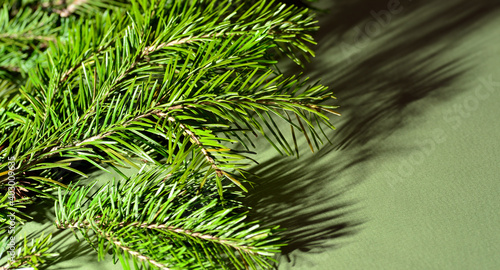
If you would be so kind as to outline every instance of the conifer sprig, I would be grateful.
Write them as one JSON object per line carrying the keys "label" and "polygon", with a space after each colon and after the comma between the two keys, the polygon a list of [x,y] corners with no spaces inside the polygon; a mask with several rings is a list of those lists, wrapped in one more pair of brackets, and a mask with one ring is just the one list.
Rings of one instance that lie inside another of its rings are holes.
{"label": "conifer sprig", "polygon": [[42,61],[45,49],[56,40],[60,29],[57,25],[57,16],[48,14],[40,9],[33,10],[27,7],[23,7],[16,9],[7,3],[0,4],[0,83],[2,84],[10,82],[17,86],[24,84],[28,71]]}
{"label": "conifer sprig", "polygon": [[[282,4],[269,0],[155,0],[134,0],[127,3],[117,1],[77,0],[66,3],[10,0],[1,11],[0,21],[12,28],[0,37],[0,50],[8,56],[0,56],[0,93],[4,94],[0,107],[0,189],[7,190],[9,177],[15,178],[15,204],[7,205],[4,197],[0,202],[0,212],[4,230],[6,210],[20,213],[20,208],[34,198],[55,200],[56,227],[78,231],[98,253],[102,259],[110,250],[126,269],[258,269],[271,268],[272,258],[282,244],[275,235],[276,228],[261,228],[258,222],[246,222],[246,209],[236,197],[249,186],[244,180],[255,149],[254,136],[263,136],[280,154],[298,154],[296,132],[303,135],[313,151],[328,138],[323,130],[334,128],[328,116],[336,115],[335,107],[324,103],[334,97],[327,88],[300,76],[284,76],[276,66],[279,55],[284,54],[299,65],[314,53],[308,46],[315,44],[310,33],[316,29],[314,18],[307,9]],[[76,186],[70,183],[77,176],[87,177],[92,168],[108,172],[115,169],[124,179],[102,184]],[[28,254],[29,260],[20,259],[18,264],[35,266],[49,252],[40,243],[42,253]],[[120,167],[142,168],[139,174],[130,178],[121,173]],[[292,139],[280,127],[279,121],[290,126]]]}
{"label": "conifer sprig", "polygon": [[[10,237],[6,237],[2,239],[0,250],[0,259],[2,256],[9,258],[8,262],[4,265],[0,266],[0,270],[18,269],[22,266],[29,266],[33,269],[36,269],[47,262],[55,259],[58,255],[57,253],[49,252],[53,244],[51,241],[52,235],[50,234],[46,236],[42,233],[40,237],[31,240],[25,236],[21,238],[21,244],[15,250],[11,250],[9,243],[10,241],[17,242]],[[15,238],[17,236],[11,236]]]}
{"label": "conifer sprig", "polygon": [[[306,81],[277,75],[269,54],[272,49],[281,46],[309,53],[309,48],[300,45],[304,41],[310,41],[307,31],[314,29],[312,17],[303,9],[274,4],[270,1],[256,1],[251,12],[243,8],[249,6],[246,2],[230,1],[223,7],[219,1],[176,1],[170,4],[162,0],[153,6],[146,1],[133,2],[128,19],[121,19],[105,14],[94,22],[77,21],[65,42],[59,40],[50,52],[47,69],[41,66],[30,77],[30,82],[21,91],[21,95],[8,106],[0,122],[0,127],[12,134],[5,134],[0,143],[6,145],[2,151],[4,156],[15,155],[21,165],[18,172],[39,171],[44,175],[28,176],[32,180],[55,182],[44,170],[55,168],[69,170],[85,177],[85,173],[71,167],[71,161],[86,161],[101,169],[107,164],[115,166],[134,166],[132,159],[136,158],[158,164],[166,160],[170,164],[183,164],[187,153],[194,152],[192,171],[208,167],[207,176],[215,172],[220,187],[221,178],[227,178],[243,188],[239,178],[248,164],[246,156],[231,150],[223,141],[244,143],[242,137],[249,133],[262,133],[281,153],[292,154],[292,149],[272,117],[271,112],[286,121],[318,146],[321,140],[316,130],[324,125],[332,127],[324,113],[330,112],[333,107],[319,104],[332,97],[324,86],[318,85],[302,90]],[[96,25],[100,25],[100,30],[87,31]],[[45,162],[57,156],[57,162]]]}
{"label": "conifer sprig", "polygon": [[213,181],[209,181],[202,195],[198,191],[198,175],[191,175],[184,185],[179,185],[179,178],[182,174],[177,169],[175,173],[167,169],[157,169],[149,172],[139,174],[123,182],[112,182],[100,188],[94,195],[89,197],[92,187],[76,187],[66,192],[60,190],[55,212],[57,227],[62,229],[69,228],[80,232],[98,252],[101,258],[105,256],[108,250],[112,250],[122,263],[125,269],[134,269],[128,263],[129,257],[136,266],[144,264],[162,269],[257,269],[269,267],[273,256],[278,251],[281,244],[273,233],[276,229],[261,229],[256,222],[246,222],[242,206],[234,199],[240,195],[228,193],[225,207],[220,202]]}

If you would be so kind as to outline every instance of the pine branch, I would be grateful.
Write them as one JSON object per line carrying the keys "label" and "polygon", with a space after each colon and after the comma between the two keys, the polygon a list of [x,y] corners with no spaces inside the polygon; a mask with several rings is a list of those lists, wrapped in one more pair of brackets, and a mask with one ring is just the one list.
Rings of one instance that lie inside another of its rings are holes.
{"label": "pine branch", "polygon": [[[163,270],[170,270],[170,268],[166,267],[166,265],[160,263],[152,259],[147,256],[143,255],[139,252],[135,251],[127,246],[125,243],[123,243],[118,239],[114,237],[112,233],[108,233],[103,231],[97,227],[98,228],[93,227],[88,229],[93,229],[97,232],[109,242],[115,245],[120,249],[126,252],[142,261],[144,261],[150,264]],[[80,229],[82,228],[77,228]]]}
{"label": "pine branch", "polygon": [[[195,232],[163,224],[156,224],[133,222],[121,222],[115,225],[121,227],[129,227],[127,226],[138,228],[152,230],[166,230],[172,233],[183,235],[188,237],[197,238],[204,241],[208,241],[217,243],[217,244],[229,246],[236,250],[240,250],[249,254],[258,255],[258,251],[255,247],[243,245],[238,245],[238,243],[212,235]],[[57,228],[62,229],[75,229],[79,230],[92,229],[92,224],[88,221],[85,220],[80,222],[78,221],[71,221],[57,224]],[[113,238],[109,234],[99,231],[100,234],[104,236],[110,241],[120,246],[122,243],[113,242],[118,240]],[[92,223],[99,224],[98,227],[105,227],[111,224],[102,224],[99,218]],[[125,250],[125,248],[121,248]]]}
{"label": "pine branch", "polygon": [[[178,185],[182,172],[174,172],[167,168],[146,172],[129,179],[124,183],[111,183],[100,188],[96,195],[86,200],[92,187],[76,187],[65,193],[59,192],[59,200],[56,204],[56,226],[61,229],[67,228],[76,229],[97,249],[100,256],[106,255],[108,243],[113,245],[115,254],[119,250],[131,255],[139,261],[145,261],[156,267],[178,269],[196,269],[201,266],[210,269],[228,269],[234,267],[242,269],[249,265],[253,269],[257,266],[268,268],[269,264],[266,257],[272,255],[280,245],[276,237],[271,236],[272,231],[268,229],[260,229],[253,223],[244,223],[245,215],[241,213],[241,206],[234,199],[226,202],[226,207],[221,207],[221,202],[213,197],[218,189],[211,180],[201,192],[208,194],[200,197],[196,179],[198,175],[191,175],[183,185]],[[156,247],[163,249],[163,256],[159,256]],[[179,258],[188,259],[180,267]],[[88,233],[89,229],[96,233],[93,237]],[[124,256],[121,252],[117,256]],[[229,193],[226,198],[231,198]],[[189,259],[183,257],[188,255]]]}
{"label": "pine branch", "polygon": [[57,25],[57,21],[56,16],[49,15],[39,9],[31,9],[29,5],[33,3],[23,1],[20,7],[16,8],[18,3],[6,2],[0,8],[0,79],[9,81],[14,84],[20,86],[25,84],[30,70],[38,63],[43,63],[45,52],[49,46],[55,42],[60,29]]}
{"label": "pine branch", "polygon": [[[42,233],[40,237],[36,239],[29,241],[26,236],[23,237],[22,243],[18,249],[14,252],[8,256],[12,256],[12,260],[10,260],[6,265],[0,266],[0,270],[17,269],[23,266],[29,266],[35,269],[42,264],[46,263],[51,260],[58,256],[58,254],[49,252],[53,244],[51,241],[52,236],[50,234],[46,236]],[[0,254],[4,252],[4,250],[1,250]],[[5,248],[6,242],[2,248]]]}
{"label": "pine branch", "polygon": [[[212,34],[201,43],[195,38],[188,39],[168,37],[169,30],[161,34],[164,38],[159,38],[150,43],[146,42],[148,33],[140,29],[152,27],[135,22],[124,30],[115,30],[127,37],[123,39],[108,39],[104,41],[96,39],[96,35],[82,44],[87,44],[71,55],[81,55],[75,59],[84,64],[78,73],[84,81],[78,80],[80,86],[76,95],[70,94],[71,115],[50,105],[68,102],[67,95],[58,89],[64,85],[69,86],[78,81],[66,79],[77,70],[71,61],[62,61],[62,56],[70,54],[72,48],[61,46],[61,53],[55,53],[50,63],[67,63],[68,71],[63,71],[60,67],[50,66],[51,82],[44,82],[42,78],[32,86],[39,91],[30,90],[22,92],[36,114],[33,123],[50,121],[59,128],[57,134],[56,129],[39,130],[30,141],[40,142],[43,147],[35,148],[26,145],[32,152],[25,152],[21,167],[22,172],[46,167],[42,160],[56,156],[65,156],[69,158],[82,158],[92,163],[88,158],[83,157],[82,152],[102,160],[107,156],[120,164],[131,163],[130,158],[122,155],[134,156],[141,148],[139,158],[155,162],[155,157],[145,154],[152,148],[143,144],[139,145],[132,141],[125,141],[124,129],[130,130],[139,128],[138,124],[152,127],[149,116],[170,115],[166,119],[184,118],[201,109],[206,114],[212,114],[214,107],[219,110],[223,110],[223,102],[203,102],[210,96],[219,93],[211,91],[218,89],[225,89],[219,95],[229,90],[225,85],[241,89],[245,92],[259,91],[259,87],[268,85],[263,82],[271,73],[264,73],[265,77],[256,77],[253,83],[254,75],[266,70],[266,65],[273,63],[261,58],[266,49],[273,47],[271,40],[267,42],[269,30],[282,24],[282,20],[287,16],[276,15],[276,25],[269,24],[264,31],[256,29],[254,34],[239,37],[230,34],[223,39],[220,34]],[[178,126],[194,143],[218,176],[224,176],[242,187],[238,179],[232,176],[232,170],[241,171],[245,165],[235,165],[245,157],[221,150],[227,147],[215,142],[223,138],[212,136],[198,128],[193,129],[181,121]],[[273,109],[285,106],[297,113],[305,120],[306,116],[295,110],[311,110],[310,105],[302,105],[300,101],[288,103],[282,101],[272,103],[271,99],[256,101],[254,107],[249,100],[242,109],[260,110],[266,107]],[[235,120],[258,129],[260,133],[265,134],[263,128],[247,113],[248,120],[228,118],[215,120],[212,124],[221,123],[228,125]],[[92,46],[98,49],[93,61],[77,60],[87,58],[79,52],[84,52],[85,46]],[[188,46],[189,53],[185,49],[174,59],[170,48],[177,46]],[[153,150],[159,153],[169,153],[175,155],[172,149],[156,145]],[[136,115],[124,114],[115,110],[129,103],[130,97],[132,102],[127,106],[129,114],[134,110]],[[106,119],[112,119],[107,125],[99,125],[98,115],[106,115]],[[177,159],[161,154],[173,163],[182,163],[183,155],[176,155]],[[216,152],[210,153],[201,140],[209,140]],[[101,37],[105,38],[114,28],[109,23],[106,31],[102,31]],[[159,135],[167,130],[148,128],[149,133]],[[124,64],[107,67],[108,58],[116,58],[114,62]],[[282,136],[276,129],[278,143],[287,148]],[[113,148],[103,139],[110,138],[121,148]],[[146,70],[153,74],[138,80],[134,79]],[[152,76],[161,76],[161,71],[169,73],[170,78],[156,79]],[[217,16],[228,16],[224,12],[213,9]],[[56,168],[69,169],[65,164],[53,164]],[[83,38],[84,34],[77,31],[74,40]],[[224,161],[224,170],[219,160],[233,160],[233,165]],[[248,27],[235,24],[232,28],[238,30]],[[142,134],[147,141],[155,141],[150,135]],[[243,90],[249,82],[253,84],[252,90]],[[17,119],[22,119],[31,113],[26,110],[26,116],[16,114]],[[189,5],[189,9],[193,14],[200,11]],[[209,24],[201,27],[206,31],[214,27]],[[285,79],[282,83],[284,89],[290,88]],[[211,58],[199,57],[208,53],[214,54]],[[125,61],[120,59],[127,51],[129,55]],[[180,106],[190,109],[186,111],[175,110]],[[159,71],[157,65],[149,65],[153,62],[163,65]],[[225,69],[230,69],[221,76],[216,74]],[[300,22],[301,11],[296,14],[292,12]],[[135,102],[136,96],[144,97],[141,101]],[[37,97],[29,93],[43,93]],[[169,106],[158,110],[158,105]],[[177,59],[187,59],[182,64]],[[193,20],[187,14],[185,20]],[[71,153],[80,148],[77,155]],[[201,131],[202,137],[194,136]],[[191,86],[190,90],[186,92],[186,86]],[[55,111],[64,112],[56,116]],[[156,16],[163,18],[160,11]],[[94,75],[87,70],[94,69]],[[198,98],[191,95],[198,92]],[[80,25],[74,29],[84,29]],[[162,43],[162,39],[172,40]],[[191,87],[203,83],[201,87]],[[230,112],[225,108],[224,115]],[[288,13],[293,9],[284,9]],[[324,99],[316,98],[314,102]],[[272,20],[265,16],[266,21]],[[85,128],[87,132],[81,132]],[[204,91],[209,91],[200,95]]]}
{"label": "pine branch", "polygon": [[[208,162],[212,165],[211,166],[216,172],[219,177],[224,175],[223,171],[218,167],[214,159],[210,154],[207,149],[200,140],[200,139],[191,129],[191,128],[181,123],[179,123],[179,127],[189,136],[194,143],[198,146]],[[159,112],[159,113],[154,114],[161,117],[167,117],[167,120],[172,122],[176,122],[175,118],[170,116],[167,114]]]}
{"label": "pine branch", "polygon": [[10,8],[8,5],[4,5],[0,10],[0,43],[28,46],[32,41],[55,42],[58,29],[56,26],[56,16],[48,15],[40,10],[22,9],[11,19],[9,15]]}
{"label": "pine branch", "polygon": [[[307,10],[266,0],[168,1],[135,0],[128,4],[83,0],[76,0],[67,5],[63,2],[40,6],[4,7],[1,11],[0,26],[11,28],[0,33],[0,49],[6,52],[0,58],[0,79],[11,82],[0,84],[0,92],[7,94],[0,106],[0,158],[14,157],[16,178],[24,189],[21,198],[30,192],[55,200],[56,227],[78,231],[102,258],[112,249],[115,260],[119,259],[125,269],[151,268],[172,269],[264,269],[271,268],[272,258],[282,244],[274,234],[277,228],[262,229],[257,222],[246,222],[246,208],[241,205],[236,185],[245,190],[244,176],[251,160],[248,134],[263,135],[279,153],[294,154],[290,140],[276,121],[283,121],[291,126],[293,146],[298,154],[295,130],[304,135],[312,150],[328,138],[323,129],[334,128],[329,119],[336,107],[324,104],[333,97],[326,87],[295,76],[286,77],[275,67],[280,51],[300,65],[312,52],[308,45],[315,44],[309,32],[316,30],[314,18]],[[93,167],[108,172],[125,166],[142,168],[137,176],[105,184],[101,187],[66,185],[75,174],[87,178],[87,169]],[[13,168],[0,162],[0,188],[6,189],[7,173]],[[243,144],[247,150],[237,152],[232,144]],[[23,82],[14,88],[14,79]],[[59,192],[56,199],[53,192],[55,186]],[[56,14],[46,15],[46,9]],[[97,193],[89,194],[96,187]]]}
{"label": "pine branch", "polygon": [[[290,7],[286,8],[278,5],[270,10],[264,10],[272,5],[262,5],[263,1],[258,1],[254,5],[255,13],[265,12],[265,15],[259,18],[251,18],[247,11],[244,19],[238,16],[237,13],[242,14],[248,2],[242,1],[229,2],[223,9],[217,9],[212,5],[202,10],[203,5],[196,3],[199,1],[184,1],[182,2],[174,2],[174,7],[168,7],[172,10],[170,16],[177,16],[178,19],[169,21],[161,20],[164,24],[161,28],[166,29],[174,29],[179,26],[184,28],[170,34],[168,31],[164,34],[160,35],[161,39],[155,40],[154,44],[146,46],[142,52],[143,57],[167,47],[189,44],[193,44],[202,41],[209,41],[218,38],[238,36],[245,35],[250,36],[258,34],[264,34],[266,38],[286,43],[295,43],[290,38],[302,39],[306,42],[314,43],[311,36],[307,35],[307,31],[312,31],[317,28],[311,24],[314,22],[312,17],[302,10]],[[63,79],[64,80],[84,63],[89,63],[93,56],[91,54],[89,57],[75,64],[64,74]],[[313,52],[304,46],[299,47],[306,52],[311,53]],[[98,55],[104,50],[101,48],[94,54]],[[230,12],[231,6],[236,6],[235,10]],[[214,17],[221,21],[214,23]],[[191,18],[201,18],[193,22]],[[196,29],[196,31],[185,32],[190,29]],[[116,33],[120,38],[124,33]],[[146,14],[152,13],[149,11],[141,11]],[[288,18],[295,18],[295,23],[290,20]],[[157,17],[162,17],[160,12]],[[173,14],[176,10],[179,14]],[[142,29],[148,29],[145,25]],[[67,57],[65,54],[60,57]],[[167,40],[162,42],[162,38]],[[288,14],[284,16],[281,14]]]}

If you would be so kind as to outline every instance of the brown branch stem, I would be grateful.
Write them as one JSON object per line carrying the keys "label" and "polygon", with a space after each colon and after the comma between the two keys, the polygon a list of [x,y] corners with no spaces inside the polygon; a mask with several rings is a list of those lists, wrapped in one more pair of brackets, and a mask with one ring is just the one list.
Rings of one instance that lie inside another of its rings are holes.
{"label": "brown branch stem", "polygon": [[[136,222],[128,223],[130,222],[121,222],[116,225],[122,227],[129,226],[153,230],[166,230],[178,234],[180,234],[209,241],[218,243],[232,247],[236,250],[240,250],[245,252],[251,254],[257,255],[258,253],[254,251],[254,247],[243,245],[238,245],[233,241],[217,237],[209,234],[205,234],[171,226],[163,224],[151,224]],[[78,222],[66,222],[62,224],[57,224],[57,228],[62,229],[81,229],[83,224],[84,227],[90,227],[91,225],[89,221]],[[100,224],[100,219],[96,219],[96,223],[102,226],[108,225],[106,224]]]}
{"label": "brown branch stem", "polygon": [[62,17],[67,17],[74,13],[78,8],[80,6],[86,3],[88,1],[86,0],[74,0],[71,4],[66,7],[66,8],[58,10],[53,10],[54,12],[59,14]]}
{"label": "brown branch stem", "polygon": [[117,246],[121,249],[130,254],[137,257],[138,259],[149,262],[151,264],[163,270],[169,270],[171,269],[167,267],[163,264],[152,259],[147,256],[141,254],[141,253],[130,248],[125,245],[118,239],[114,237],[110,233],[104,232],[98,228],[95,228],[98,233],[105,238],[110,242]]}
{"label": "brown branch stem", "polygon": [[[201,151],[205,158],[211,165],[211,166],[216,172],[218,176],[220,176],[224,175],[223,171],[218,167],[214,159],[207,150],[203,144],[192,130],[187,126],[181,123],[179,123],[179,127],[192,139],[194,143],[200,147]],[[167,117],[167,120],[171,122],[178,122],[172,116],[168,116],[168,114],[160,112],[155,115],[162,117]]]}
{"label": "brown branch stem", "polygon": [[6,33],[4,34],[0,34],[0,39],[18,39],[37,40],[54,42],[56,41],[56,38],[51,36],[46,36],[32,35],[27,33],[21,34],[12,34]]}
{"label": "brown branch stem", "polygon": [[35,256],[39,257],[42,255],[39,253],[34,254],[25,256],[24,256],[19,259],[0,267],[0,270],[7,270],[11,269],[12,265],[17,264],[15,263],[20,263],[20,266],[22,266],[24,261],[26,261],[31,257]]}

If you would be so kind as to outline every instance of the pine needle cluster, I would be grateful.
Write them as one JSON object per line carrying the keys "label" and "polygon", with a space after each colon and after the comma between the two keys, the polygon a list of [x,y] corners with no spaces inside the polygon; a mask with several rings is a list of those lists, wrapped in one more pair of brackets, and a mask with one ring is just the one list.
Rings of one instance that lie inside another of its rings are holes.
{"label": "pine needle cluster", "polygon": [[[278,60],[285,57],[300,65],[314,54],[310,47],[315,43],[311,35],[317,28],[313,14],[308,8],[267,0],[161,0],[103,1],[91,0],[57,1],[7,0],[0,9],[0,159],[0,188],[5,194],[0,201],[1,235],[5,240],[16,236],[21,224],[30,218],[20,209],[39,200],[54,201],[55,228],[71,229],[97,251],[99,260],[111,253],[115,262],[120,261],[124,269],[268,269],[274,264],[273,257],[285,243],[279,239],[279,228],[264,228],[256,221],[247,221],[247,209],[240,201],[250,186],[246,179],[255,149],[255,137],[262,136],[282,155],[298,155],[297,134],[303,135],[312,150],[328,139],[324,130],[334,128],[328,116],[337,114],[334,106],[324,103],[334,97],[326,87],[298,75],[286,76],[277,68]],[[2,242],[2,254],[11,254],[3,268],[29,266],[37,268],[54,257],[50,235],[27,242],[12,253],[8,253],[8,239]],[[94,170],[119,174],[122,178],[105,183],[78,181]],[[129,177],[122,172],[122,168],[136,168],[138,173]],[[290,125],[290,135],[279,128],[285,124]]]}

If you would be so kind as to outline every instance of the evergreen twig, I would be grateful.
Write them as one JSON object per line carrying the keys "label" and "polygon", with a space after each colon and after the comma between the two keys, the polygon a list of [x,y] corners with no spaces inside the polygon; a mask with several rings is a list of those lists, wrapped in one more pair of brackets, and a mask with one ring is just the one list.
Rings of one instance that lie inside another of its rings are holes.
{"label": "evergreen twig", "polygon": [[[239,201],[241,194],[238,190],[246,191],[249,185],[245,181],[246,170],[253,161],[254,142],[250,135],[263,136],[280,154],[298,154],[297,134],[302,134],[313,151],[327,138],[323,129],[333,129],[329,116],[338,114],[333,106],[325,103],[333,98],[327,87],[298,76],[284,76],[275,66],[282,53],[299,65],[315,53],[308,47],[315,43],[310,33],[317,29],[313,15],[307,9],[267,0],[189,0],[135,0],[125,3],[114,1],[75,0],[69,3],[25,1],[20,6],[10,0],[0,11],[0,92],[4,98],[0,105],[0,189],[8,190],[8,180],[16,179],[16,195],[13,205],[7,205],[5,196],[0,202],[2,236],[6,234],[6,211],[19,213],[24,204],[40,199],[55,200],[56,228],[73,230],[83,236],[103,259],[110,249],[126,270],[144,267],[168,269],[267,269],[274,263],[272,258],[283,244],[276,235],[278,228],[261,228],[258,222],[246,222],[246,208]],[[25,245],[15,264],[36,267],[50,257],[50,238],[42,238],[30,252]],[[98,186],[94,184],[77,186],[71,183],[77,176],[86,178],[90,168],[117,172],[124,178]],[[130,178],[123,175],[119,167],[143,167],[139,174]],[[290,126],[292,139],[277,124],[278,120]],[[237,150],[240,144],[246,149]]]}

